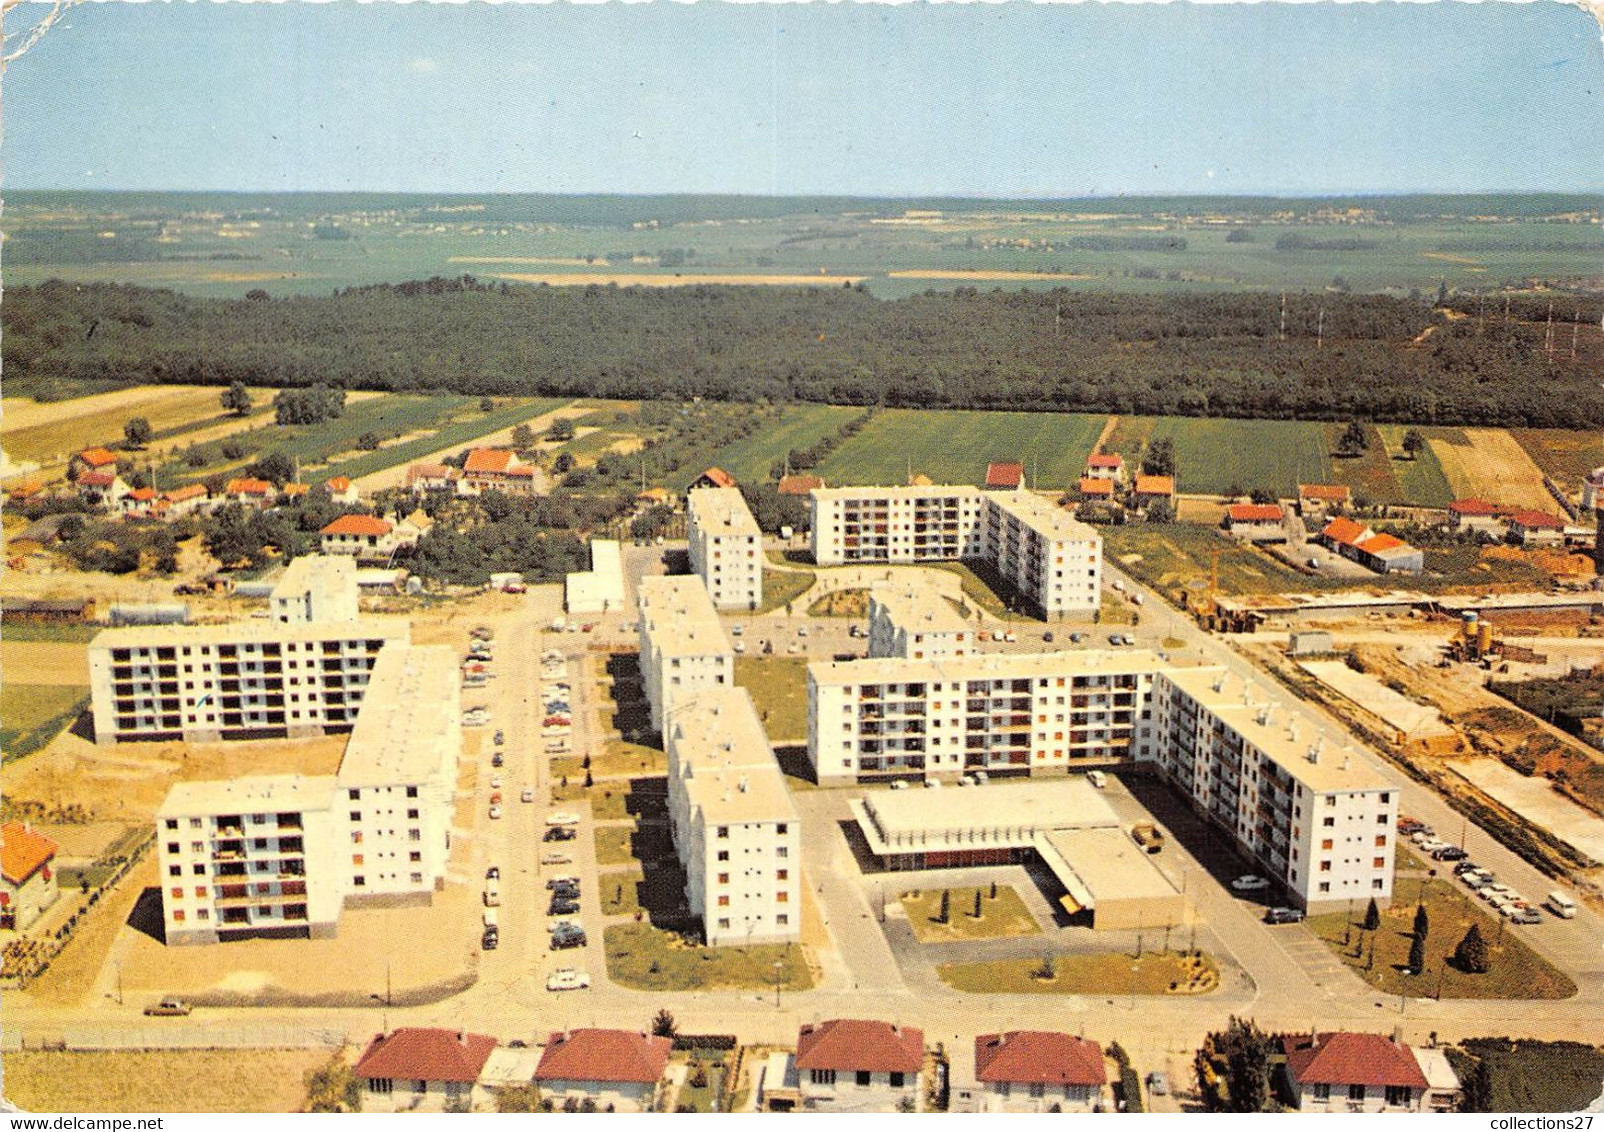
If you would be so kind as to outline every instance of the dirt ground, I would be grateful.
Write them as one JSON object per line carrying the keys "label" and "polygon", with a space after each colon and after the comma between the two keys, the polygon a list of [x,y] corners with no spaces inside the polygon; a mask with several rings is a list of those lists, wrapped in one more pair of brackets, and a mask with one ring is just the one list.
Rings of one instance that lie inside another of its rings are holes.
{"label": "dirt ground", "polygon": [[1557,505],[1544,486],[1541,471],[1512,435],[1502,429],[1463,429],[1470,446],[1457,445],[1437,438],[1429,441],[1457,498],[1478,497],[1497,503],[1533,508],[1551,513],[1557,511]]}
{"label": "dirt ground", "polygon": [[87,647],[79,643],[19,642],[0,641],[0,671],[8,681],[56,686],[88,686]]}
{"label": "dirt ground", "polygon": [[[329,1061],[330,1051],[316,1048],[287,1050],[212,1050],[52,1052],[30,1051],[3,1055],[5,1097],[28,1112],[295,1112],[306,1100],[305,1074]],[[240,1072],[241,1059],[249,1060],[250,1072]]]}

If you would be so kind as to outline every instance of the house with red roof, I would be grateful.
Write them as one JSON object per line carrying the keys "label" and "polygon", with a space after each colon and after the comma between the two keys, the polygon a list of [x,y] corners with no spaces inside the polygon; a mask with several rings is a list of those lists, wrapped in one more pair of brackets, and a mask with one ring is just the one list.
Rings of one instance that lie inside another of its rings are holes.
{"label": "house with red roof", "polygon": [[471,450],[465,458],[461,474],[456,481],[457,493],[465,495],[476,495],[486,491],[498,491],[524,495],[533,494],[535,479],[535,468],[521,459],[515,451],[508,449],[483,448]]}
{"label": "house with red roof", "polygon": [[246,508],[264,509],[271,505],[277,493],[273,482],[251,477],[240,477],[228,480],[223,491],[225,502],[238,503]]}
{"label": "house with red roof", "polygon": [[461,473],[457,468],[441,463],[414,463],[407,468],[407,485],[409,490],[416,494],[432,491],[455,491]]}
{"label": "house with red roof", "polygon": [[1246,538],[1255,542],[1284,541],[1286,537],[1285,525],[1285,515],[1282,508],[1277,504],[1235,503],[1227,508],[1224,523],[1225,529],[1233,536]]}
{"label": "house with red roof", "polygon": [[1424,569],[1424,552],[1390,534],[1376,532],[1368,526],[1346,517],[1337,517],[1327,523],[1315,537],[1315,541],[1377,573],[1421,573]]}
{"label": "house with red roof", "polygon": [[358,560],[387,560],[399,546],[393,524],[388,520],[361,514],[347,514],[337,518],[320,530],[322,553],[354,556]]}
{"label": "house with red roof", "polygon": [[106,511],[120,510],[122,499],[132,490],[113,466],[108,469],[89,470],[80,473],[76,482],[79,497],[84,504]]}
{"label": "house with red roof", "polygon": [[1501,536],[1505,518],[1513,509],[1479,498],[1473,497],[1451,501],[1447,508],[1450,529],[1478,530],[1496,536]]}
{"label": "house with red roof", "polygon": [[1173,503],[1176,492],[1176,484],[1174,476],[1138,474],[1134,478],[1131,496],[1131,504],[1133,508],[1144,511],[1151,504],[1160,500],[1165,500]]}
{"label": "house with red roof", "polygon": [[373,1037],[352,1071],[364,1090],[364,1111],[391,1111],[457,1109],[466,1107],[482,1071],[497,1043],[494,1037],[445,1028],[402,1028]]}
{"label": "house with red roof", "polygon": [[1531,509],[1515,510],[1507,516],[1507,527],[1510,540],[1524,546],[1558,546],[1563,544],[1566,525],[1565,520],[1548,513]]}
{"label": "house with red roof", "polygon": [[777,491],[781,495],[807,497],[813,490],[825,488],[827,482],[818,475],[797,473],[782,476],[778,483]]}
{"label": "house with red roof", "polygon": [[160,495],[152,488],[146,487],[131,490],[118,501],[118,506],[124,518],[156,518],[162,512]]}
{"label": "house with red roof", "polygon": [[978,1035],[974,1040],[972,1086],[954,1058],[954,1111],[1055,1113],[1104,1111],[1108,1108],[1106,1090],[1110,1075],[1099,1043],[1060,1032],[1023,1030]]}
{"label": "house with red roof", "polygon": [[989,490],[1015,490],[1021,488],[1024,482],[1024,468],[1021,462],[989,462],[987,468],[984,487]]}
{"label": "house with red roof", "polygon": [[1298,511],[1302,517],[1323,517],[1332,512],[1346,509],[1352,503],[1351,490],[1347,485],[1317,484],[1298,484]]}
{"label": "house with red roof", "polygon": [[1283,1036],[1281,1040],[1286,1059],[1284,1070],[1290,1090],[1300,1112],[1421,1112],[1430,1086],[1413,1049],[1402,1042],[1372,1033],[1343,1032],[1311,1033]]}
{"label": "house with red roof", "polygon": [[57,845],[50,839],[35,831],[30,824],[13,821],[0,825],[0,930],[24,930],[59,898],[59,889],[54,867]]}
{"label": "house with red roof", "polygon": [[161,508],[164,516],[170,520],[174,520],[206,510],[210,503],[209,491],[204,484],[194,483],[162,493]]}
{"label": "house with red roof", "polygon": [[117,454],[106,448],[97,446],[85,449],[73,456],[69,462],[69,469],[80,474],[85,471],[106,470],[114,470],[118,460]]}
{"label": "house with red roof", "polygon": [[687,492],[706,487],[723,488],[739,486],[736,479],[723,469],[714,466],[707,469],[688,485]]}
{"label": "house with red roof", "polygon": [[1083,502],[1114,502],[1116,486],[1112,479],[1084,477],[1078,481],[1077,492],[1079,500]]}
{"label": "house with red roof", "polygon": [[345,476],[335,476],[327,480],[324,485],[329,493],[331,501],[341,506],[356,506],[360,501],[360,494],[359,490],[350,478]]}
{"label": "house with red roof", "polygon": [[1118,484],[1126,481],[1126,468],[1122,457],[1118,454],[1093,453],[1089,457],[1082,477],[1088,479],[1106,479]]}
{"label": "house with red roof", "polygon": [[581,1103],[588,1098],[599,1111],[648,1112],[657,1106],[672,1045],[672,1039],[629,1030],[587,1028],[552,1033],[543,1050],[533,1078],[543,1097],[559,1105],[571,1097]]}
{"label": "house with red roof", "polygon": [[925,1055],[923,1030],[879,1021],[836,1019],[802,1026],[799,1031],[793,1063],[795,1082],[805,1108],[814,1110],[895,1112],[916,1109],[921,1097],[920,1080]]}

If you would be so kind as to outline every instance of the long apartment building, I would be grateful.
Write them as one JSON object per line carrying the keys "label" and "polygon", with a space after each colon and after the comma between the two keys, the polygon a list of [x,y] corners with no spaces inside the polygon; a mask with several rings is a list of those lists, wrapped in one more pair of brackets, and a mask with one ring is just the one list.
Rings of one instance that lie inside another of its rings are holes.
{"label": "long apartment building", "polygon": [[1101,567],[1101,539],[1095,530],[1033,493],[1024,490],[985,491],[970,486],[820,487],[811,492],[812,551],[819,565],[906,563],[968,559],[983,560],[1049,619],[1098,607]]}
{"label": "long apartment building", "polygon": [[692,570],[704,583],[715,607],[721,609],[757,610],[762,600],[762,577],[764,556],[760,530],[738,487],[694,489],[687,496],[689,555]]}
{"label": "long apartment building", "polygon": [[1043,774],[1126,762],[1150,765],[1307,907],[1369,896],[1390,899],[1398,788],[1345,737],[1329,731],[1307,710],[1279,700],[1220,668],[1177,668],[1163,664],[1155,652],[1123,651],[993,655],[919,660],[884,658],[809,665],[809,756],[821,784],[911,775],[942,779],[985,769],[990,774]]}
{"label": "long apartment building", "polygon": [[1045,654],[993,654],[916,659],[888,658],[816,662],[808,667],[809,755],[820,783],[850,782],[866,776],[923,774],[927,778],[957,777],[974,771],[1040,773],[1095,766],[1131,757],[1147,737],[1149,695],[1158,657],[1149,651],[1087,652]]}
{"label": "long apartment building", "polygon": [[644,577],[637,589],[639,617],[638,624],[641,675],[654,729],[665,733],[666,721],[679,699],[692,691],[734,685],[734,652],[705,586],[696,576]]}
{"label": "long apartment building", "polygon": [[224,781],[181,782],[172,787],[155,818],[167,943],[176,946],[261,936],[332,938],[345,905],[425,902],[444,879],[460,740],[460,704],[455,655],[445,646],[415,647],[396,642],[382,650],[363,707],[335,775],[256,775]]}
{"label": "long apartment building", "polygon": [[668,801],[676,852],[687,874],[687,897],[690,908],[703,919],[707,942],[713,946],[787,942],[801,938],[801,860],[799,816],[747,691],[727,686],[701,690],[681,700],[664,738],[668,754]]}

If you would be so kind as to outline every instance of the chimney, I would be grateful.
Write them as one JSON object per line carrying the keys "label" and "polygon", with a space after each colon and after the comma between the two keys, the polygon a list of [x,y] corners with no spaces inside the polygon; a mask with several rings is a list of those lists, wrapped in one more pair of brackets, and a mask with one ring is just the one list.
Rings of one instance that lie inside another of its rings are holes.
{"label": "chimney", "polygon": [[458,1044],[466,1048],[467,1044],[465,1031],[458,1031],[456,1037]]}

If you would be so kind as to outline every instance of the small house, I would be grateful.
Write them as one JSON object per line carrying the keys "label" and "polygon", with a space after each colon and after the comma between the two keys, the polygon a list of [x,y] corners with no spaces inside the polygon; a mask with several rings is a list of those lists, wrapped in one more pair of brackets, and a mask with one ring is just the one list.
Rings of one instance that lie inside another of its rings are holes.
{"label": "small house", "polygon": [[492,1036],[442,1028],[403,1028],[373,1037],[352,1072],[364,1089],[364,1110],[386,1112],[425,1109],[465,1108],[470,1103],[472,1091],[497,1043]]}
{"label": "small house", "polygon": [[1372,1033],[1334,1032],[1283,1036],[1286,1079],[1298,1110],[1304,1112],[1420,1112],[1429,1086],[1412,1049],[1401,1042]]}
{"label": "small house", "polygon": [[800,1027],[794,1061],[796,1081],[805,1108],[813,1110],[894,1112],[918,1107],[920,1074],[924,1058],[924,1037],[921,1029],[878,1021],[836,1019]]}
{"label": "small house", "polygon": [[1105,479],[1117,484],[1125,482],[1126,470],[1122,457],[1117,454],[1095,453],[1088,457],[1083,478],[1090,479]]}
{"label": "small house", "polygon": [[320,530],[322,553],[355,556],[359,561],[388,559],[398,545],[393,524],[387,520],[368,515],[348,514],[337,518]]}
{"label": "small house", "polygon": [[1527,509],[1514,511],[1507,518],[1507,526],[1510,540],[1524,546],[1558,546],[1563,544],[1565,538],[1566,522],[1562,519],[1542,511]]}
{"label": "small house", "polygon": [[990,462],[987,467],[985,482],[985,488],[989,490],[1016,490],[1022,487],[1024,482],[1024,468],[1022,463],[1014,462]]}
{"label": "small house", "polygon": [[973,1088],[968,1090],[973,1111],[999,1113],[1009,1112],[1053,1113],[1102,1111],[1106,1106],[1107,1068],[1101,1046],[1096,1042],[1064,1033],[1045,1031],[1012,1031],[979,1035],[974,1040]]}
{"label": "small house", "polygon": [[0,825],[0,930],[25,930],[59,898],[59,890],[54,868],[57,845],[52,840],[37,832],[29,824],[13,821]]}
{"label": "small house", "polygon": [[1237,503],[1228,506],[1225,519],[1226,530],[1233,536],[1246,538],[1255,542],[1285,540],[1286,534],[1284,527],[1285,516],[1281,507],[1276,504]]}
{"label": "small house", "polygon": [[587,1028],[551,1033],[533,1077],[543,1097],[557,1104],[572,1097],[582,1103],[587,1100],[600,1111],[652,1112],[658,1101],[672,1044],[671,1039],[628,1030]]}
{"label": "small house", "polygon": [[1343,510],[1352,505],[1351,489],[1345,485],[1319,484],[1298,484],[1298,510],[1300,515],[1304,517],[1322,518],[1331,512]]}
{"label": "small house", "polygon": [[693,480],[687,487],[687,494],[691,491],[705,487],[722,488],[737,487],[738,483],[734,477],[722,469],[715,466],[707,469]]}

